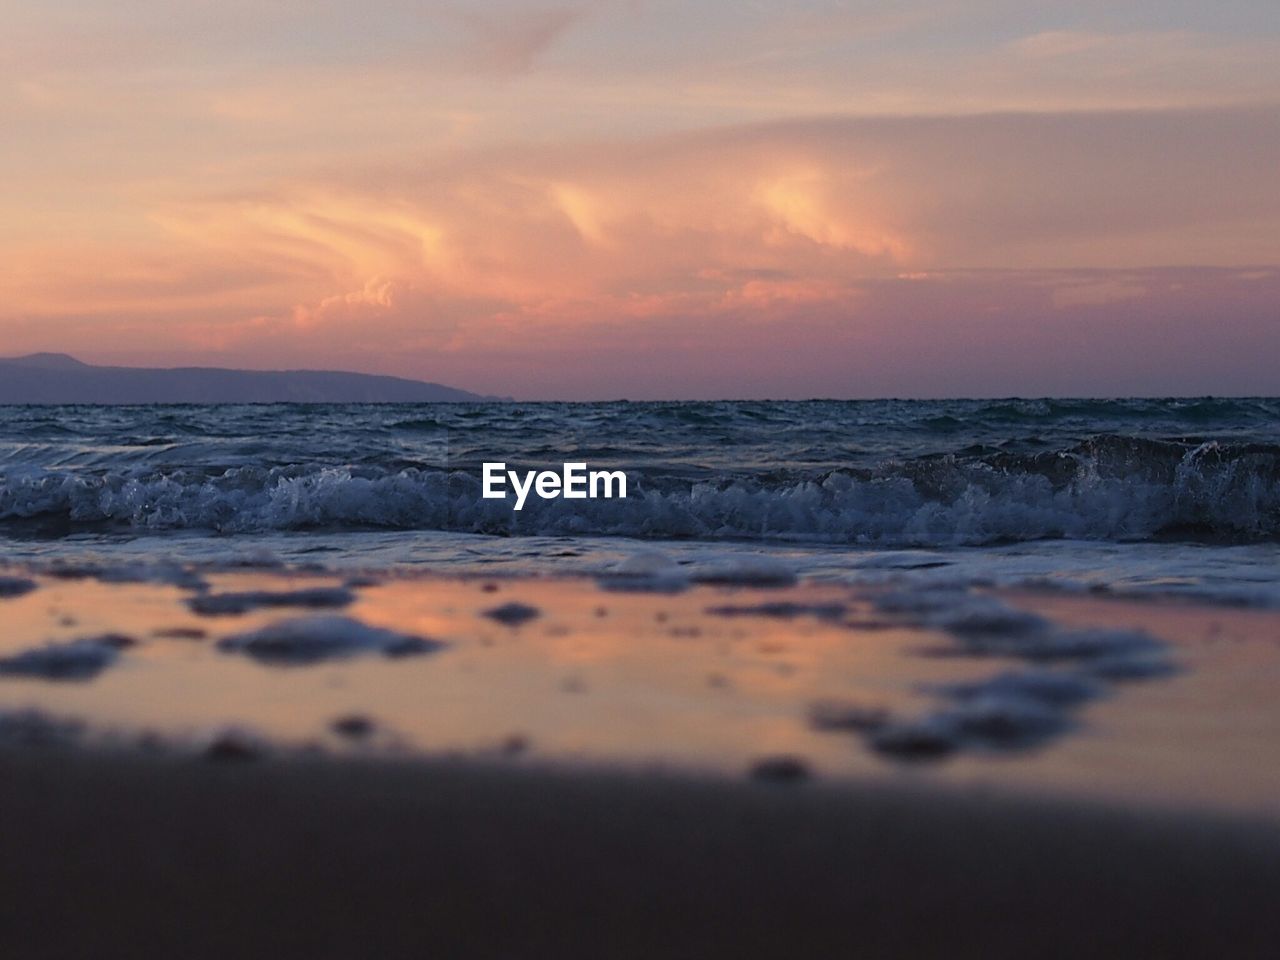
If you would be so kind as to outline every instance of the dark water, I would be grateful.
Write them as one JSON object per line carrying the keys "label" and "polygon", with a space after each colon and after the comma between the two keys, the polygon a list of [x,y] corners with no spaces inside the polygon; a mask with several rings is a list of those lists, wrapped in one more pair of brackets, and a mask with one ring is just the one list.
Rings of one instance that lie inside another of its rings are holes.
{"label": "dark water", "polygon": [[[231,534],[270,530],[374,528],[512,534],[560,534],[934,546],[1062,537],[1105,540],[1174,539],[1245,542],[1274,540],[1280,532],[1280,400],[1097,401],[516,404],[164,407],[37,407],[0,409],[0,525],[43,523],[47,529],[212,530]],[[632,494],[626,501],[530,501],[521,513],[479,496],[480,463],[503,460],[512,468],[543,468],[573,459],[628,472]]]}
{"label": "dark water", "polygon": [[[1251,571],[1272,558],[1280,532],[1280,399],[1075,400],[219,406],[0,407],[0,542],[16,558],[85,549],[139,555],[181,552],[194,540],[220,548],[315,553],[321,562],[425,562],[442,565],[519,560],[523,569],[538,569],[556,559],[621,550],[611,538],[660,542],[663,549],[695,554],[711,545],[805,557],[805,565],[832,569],[864,554],[909,551],[1003,557],[1022,545],[1020,556],[1076,557],[1085,544],[1106,553],[1111,577],[1158,545],[1183,546],[1174,580],[1200,576],[1186,564],[1214,567],[1222,558],[1249,554]],[[481,499],[480,463],[504,460],[512,469],[555,468],[569,460],[628,473],[627,500],[531,500],[517,513],[509,502]]]}

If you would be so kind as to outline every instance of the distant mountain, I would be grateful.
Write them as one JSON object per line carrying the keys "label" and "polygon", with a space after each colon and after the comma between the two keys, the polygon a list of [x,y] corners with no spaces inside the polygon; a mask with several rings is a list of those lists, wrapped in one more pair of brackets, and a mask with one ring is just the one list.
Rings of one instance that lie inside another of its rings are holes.
{"label": "distant mountain", "polygon": [[388,376],[332,371],[258,371],[197,367],[163,369],[88,365],[66,354],[38,353],[22,357],[0,358],[0,404],[34,404],[273,403],[277,402],[322,403],[473,401],[493,399],[443,385]]}
{"label": "distant mountain", "polygon": [[81,370],[90,369],[90,365],[66,354],[43,352],[15,358],[0,358],[0,364],[11,364],[43,370]]}

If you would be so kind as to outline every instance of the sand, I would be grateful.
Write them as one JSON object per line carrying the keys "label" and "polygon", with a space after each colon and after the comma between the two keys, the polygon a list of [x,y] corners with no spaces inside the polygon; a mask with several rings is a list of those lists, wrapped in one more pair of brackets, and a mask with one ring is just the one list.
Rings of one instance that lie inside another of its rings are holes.
{"label": "sand", "polygon": [[[3,602],[0,761],[0,949],[5,957],[505,957],[1274,957],[1280,938],[1280,812],[1276,613],[1052,594],[859,593],[836,585],[701,584],[655,593],[587,581],[412,579],[345,586],[330,576],[206,572],[156,580],[41,575]],[[1032,743],[967,732],[946,757],[908,757],[876,748],[881,716],[940,718],[973,705],[954,690],[984,690],[984,704],[1035,703],[1061,725]],[[86,722],[78,734],[23,746],[11,719],[25,709]],[[260,732],[213,740],[206,734],[231,720]]]}
{"label": "sand", "polygon": [[291,762],[212,763],[190,759],[19,751],[0,755],[0,933],[6,957],[49,957],[638,957],[1254,957],[1273,956],[1280,931],[1280,834],[1273,825],[902,787],[750,784],[601,771],[505,768],[477,763]]}

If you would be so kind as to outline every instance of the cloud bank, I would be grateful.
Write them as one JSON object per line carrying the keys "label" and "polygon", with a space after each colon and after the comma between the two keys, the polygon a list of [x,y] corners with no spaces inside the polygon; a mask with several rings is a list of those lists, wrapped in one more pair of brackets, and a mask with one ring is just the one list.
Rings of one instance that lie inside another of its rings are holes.
{"label": "cloud bank", "polygon": [[[6,352],[74,347],[90,359],[135,362],[215,362],[259,367],[340,366],[448,381],[479,391],[535,397],[1277,391],[1280,381],[1255,361],[1276,348],[1275,266],[1280,265],[1280,109],[1265,97],[1280,79],[1277,38],[1233,6],[1213,24],[1171,23],[1155,4],[1121,23],[1087,5],[1071,30],[1010,4],[907,3],[890,15],[859,4],[682,5],[654,2],[596,4],[375,2],[354,26],[347,5],[320,3],[303,20],[296,4],[171,5],[167,18],[126,18],[92,4],[66,19],[29,7],[9,11],[19,38],[0,65],[0,117],[22,149],[0,157],[0,172],[13,187],[1,199],[0,333]],[[1211,330],[1225,361],[1196,345],[1193,330]]]}

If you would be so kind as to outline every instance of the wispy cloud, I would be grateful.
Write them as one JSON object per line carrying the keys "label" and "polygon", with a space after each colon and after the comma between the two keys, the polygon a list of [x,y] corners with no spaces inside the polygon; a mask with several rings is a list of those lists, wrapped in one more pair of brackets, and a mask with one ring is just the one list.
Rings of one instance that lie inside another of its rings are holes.
{"label": "wispy cloud", "polygon": [[[242,361],[327,362],[362,354],[368,368],[441,362],[479,388],[530,393],[549,381],[581,395],[646,376],[692,384],[697,364],[638,372],[636,356],[667,342],[778,393],[803,368],[835,378],[839,362],[871,356],[904,376],[938,343],[963,351],[954,327],[985,331],[994,357],[1013,358],[998,342],[1028,343],[1027,317],[1061,334],[1068,317],[1082,321],[1096,351],[1141,358],[1179,302],[1156,271],[1174,265],[1199,309],[1218,293],[1253,351],[1268,353],[1250,318],[1273,279],[1249,280],[1239,268],[1280,264],[1280,31],[1242,5],[1201,13],[1143,0],[1118,19],[1095,4],[1048,10],[996,0],[912,0],[885,14],[883,4],[644,0],[369,0],[356,13],[345,0],[174,0],[160,17],[88,0],[43,5],[0,0],[7,41],[0,52],[0,180],[0,335],[9,350],[65,347],[148,354],[218,351]],[[571,384],[559,375],[561,355],[581,358]],[[436,369],[396,366],[396,372],[444,376]],[[477,379],[491,369],[512,384]]]}
{"label": "wispy cloud", "polygon": [[584,10],[565,7],[514,11],[508,10],[487,13],[472,9],[461,10],[458,15],[470,35],[472,46],[465,55],[466,60],[478,68],[504,75],[512,75],[525,72],[532,68],[536,60],[568,30],[585,16]]}
{"label": "wispy cloud", "polygon": [[[1160,338],[1140,318],[1176,304],[1168,283],[1152,272],[1168,265],[1214,265],[1223,270],[1280,263],[1280,199],[1271,188],[1270,172],[1280,167],[1280,108],[929,118],[799,120],[652,137],[471,151],[425,162],[389,164],[262,183],[252,191],[154,198],[148,214],[153,233],[108,247],[10,249],[0,294],[16,316],[46,318],[42,332],[96,316],[120,350],[122,315],[151,330],[140,342],[281,358],[302,349],[341,358],[357,329],[371,365],[418,356],[469,374],[522,345],[521,392],[536,393],[565,349],[588,355],[608,370],[665,330],[695,350],[725,339],[766,349],[782,331],[831,340],[833,351],[867,349],[859,330],[907,352],[922,349],[926,326],[970,328],[996,316],[1012,343],[1023,337],[1018,325],[1103,311],[1134,352]],[[1216,292],[1262,289],[1243,275],[1219,273]]]}

